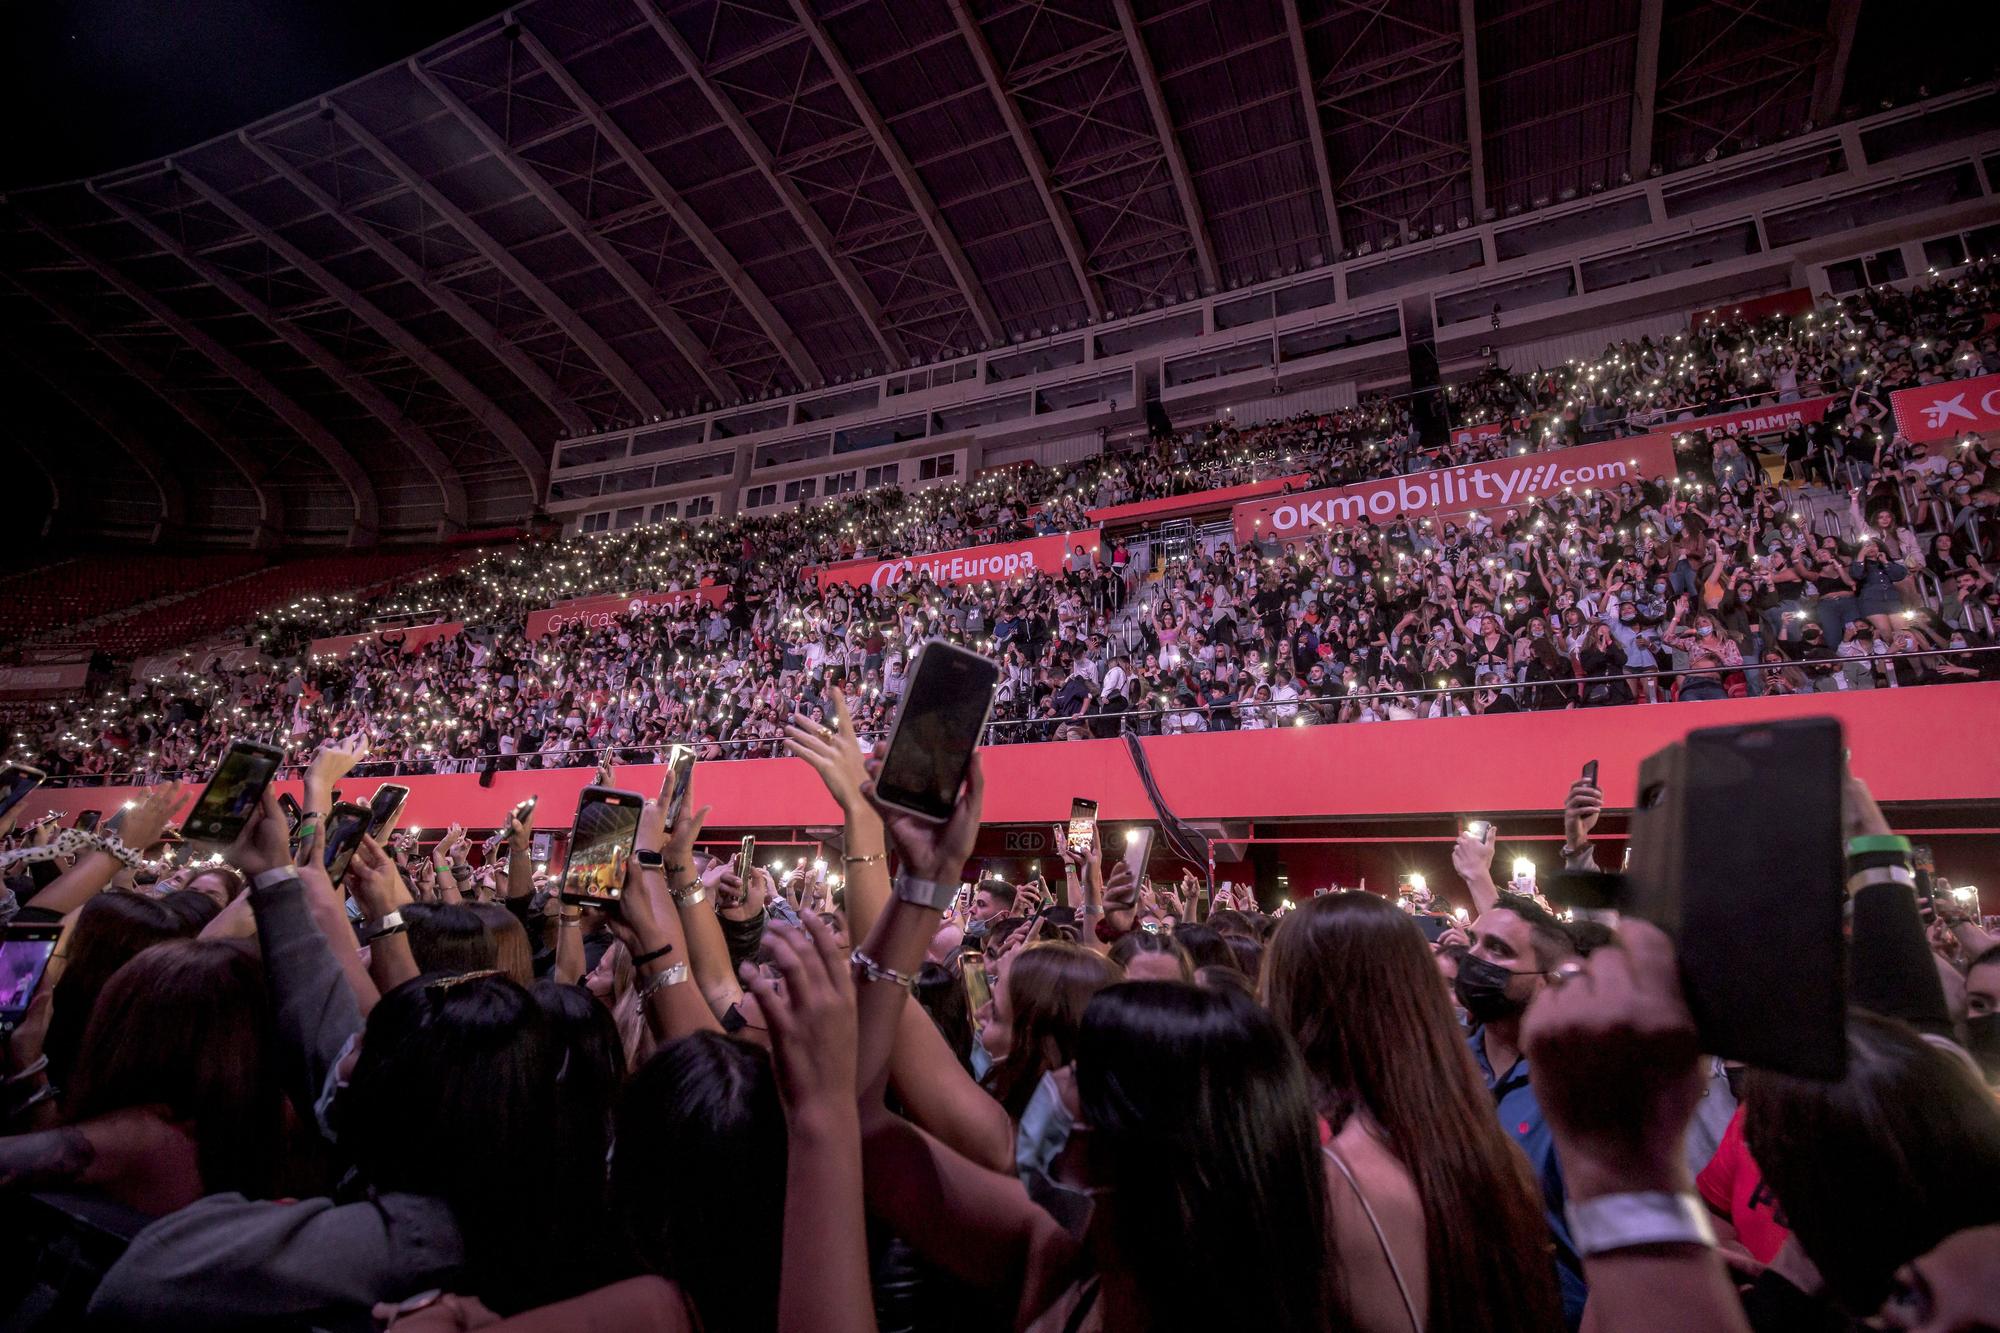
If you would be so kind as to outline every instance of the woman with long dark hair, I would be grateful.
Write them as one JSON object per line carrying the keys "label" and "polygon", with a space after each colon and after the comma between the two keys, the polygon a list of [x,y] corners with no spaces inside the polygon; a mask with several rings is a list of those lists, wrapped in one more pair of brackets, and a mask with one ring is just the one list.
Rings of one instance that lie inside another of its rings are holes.
{"label": "woman with long dark hair", "polygon": [[1351,1314],[1362,1329],[1546,1329],[1560,1325],[1561,1311],[1540,1200],[1523,1161],[1499,1126],[1462,1034],[1437,983],[1436,964],[1413,920],[1383,898],[1358,891],[1312,898],[1285,917],[1270,943],[1263,974],[1272,1015],[1303,1052],[1318,1111],[1334,1134],[1325,1165],[1335,1221],[1334,1261]]}
{"label": "woman with long dark hair", "polygon": [[994,1061],[987,1087],[1017,1123],[1044,1075],[1070,1062],[1085,1010],[1096,993],[1120,980],[1120,968],[1103,955],[1078,944],[1053,941],[1033,944],[1004,958],[990,1002],[976,1018],[981,1022],[979,1038]]}

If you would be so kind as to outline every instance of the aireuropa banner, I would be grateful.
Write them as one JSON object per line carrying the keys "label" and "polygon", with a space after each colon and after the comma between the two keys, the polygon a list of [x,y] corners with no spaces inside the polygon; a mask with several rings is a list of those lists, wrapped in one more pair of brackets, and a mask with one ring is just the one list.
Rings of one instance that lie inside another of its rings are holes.
{"label": "aireuropa banner", "polygon": [[1079,547],[1094,559],[1102,540],[1098,529],[1035,538],[1024,541],[956,549],[904,558],[851,560],[812,571],[820,589],[837,585],[868,586],[878,590],[889,589],[907,577],[928,574],[939,583],[958,584],[989,581],[1002,582],[1026,577],[1035,573],[1058,574]]}
{"label": "aireuropa banner", "polygon": [[2000,373],[1895,390],[1890,396],[1898,430],[1913,443],[1931,443],[1950,440],[1966,434],[1983,434],[2000,431]]}
{"label": "aireuropa banner", "polygon": [[398,628],[312,640],[307,651],[316,659],[324,655],[343,659],[364,643],[373,642],[389,635],[400,636],[401,649],[406,654],[414,653],[433,642],[461,634],[464,622],[437,622],[431,624]]}
{"label": "aireuropa banner", "polygon": [[1696,432],[1718,430],[1729,435],[1755,435],[1787,430],[1796,425],[1817,423],[1824,418],[1829,407],[1840,399],[1840,395],[1827,395],[1672,422],[1664,422],[1652,426],[1647,433],[1671,438]]}
{"label": "aireuropa banner", "polygon": [[1451,443],[1456,446],[1463,446],[1501,436],[1510,429],[1510,422],[1490,422],[1455,428],[1450,432]]}
{"label": "aireuropa banner", "polygon": [[689,589],[602,595],[568,600],[531,613],[526,617],[526,635],[530,640],[578,626],[593,630],[609,627],[621,617],[641,614],[656,615],[672,611],[698,601],[708,606],[721,606],[731,591],[727,584]]}
{"label": "aireuropa banner", "polygon": [[1325,528],[1368,521],[1380,526],[1394,521],[1512,506],[1572,487],[1609,488],[1674,475],[1677,466],[1669,437],[1648,435],[1597,444],[1526,454],[1237,505],[1232,515],[1239,544],[1268,536],[1283,540],[1301,539]]}

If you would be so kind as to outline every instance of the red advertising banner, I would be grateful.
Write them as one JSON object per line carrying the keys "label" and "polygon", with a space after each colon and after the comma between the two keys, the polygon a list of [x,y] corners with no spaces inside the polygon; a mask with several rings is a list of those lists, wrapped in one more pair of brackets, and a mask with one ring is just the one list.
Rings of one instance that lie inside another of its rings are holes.
{"label": "red advertising banner", "polygon": [[640,614],[656,615],[677,609],[697,601],[712,607],[722,605],[731,590],[727,584],[690,589],[602,595],[568,600],[529,614],[526,619],[526,636],[532,641],[546,634],[580,626],[593,630],[608,627],[621,617]]}
{"label": "red advertising banner", "polygon": [[1689,326],[1699,331],[1704,325],[1740,321],[1754,322],[1776,315],[1796,315],[1810,313],[1815,307],[1815,298],[1809,288],[1795,288],[1754,298],[1689,312]]}
{"label": "red advertising banner", "polygon": [[1037,573],[1060,574],[1066,559],[1080,547],[1095,558],[1102,540],[1100,530],[1088,530],[1035,538],[1024,541],[956,549],[904,558],[850,560],[810,571],[821,589],[836,585],[869,586],[879,590],[893,586],[907,576],[928,574],[939,582],[953,584],[1013,580]]}
{"label": "red advertising banner", "polygon": [[1227,508],[1240,501],[1310,485],[1311,473],[1300,473],[1261,481],[1144,501],[1139,501],[1086,510],[1088,517],[1104,526],[1145,521],[1161,520]]}
{"label": "red advertising banner", "polygon": [[1456,428],[1451,431],[1450,440],[1453,445],[1461,446],[1486,440],[1503,434],[1509,428],[1505,422],[1492,422]]}
{"label": "red advertising banner", "polygon": [[1816,423],[1824,418],[1830,405],[1839,400],[1839,395],[1830,395],[1769,405],[1657,425],[1649,433],[1670,438],[1705,430],[1719,430],[1732,435],[1754,435],[1786,430],[1795,425]]}
{"label": "red advertising banner", "polygon": [[1890,396],[1898,430],[1913,443],[1931,443],[1950,440],[1969,434],[1983,434],[2000,431],[2000,373],[1896,390]]}
{"label": "red advertising banner", "polygon": [[1239,544],[1267,536],[1294,541],[1330,527],[1369,521],[1380,526],[1396,520],[1516,506],[1530,499],[1575,487],[1608,487],[1675,475],[1676,463],[1670,438],[1650,435],[1591,445],[1521,455],[1237,505],[1232,515]]}
{"label": "red advertising banner", "polygon": [[80,692],[87,685],[88,661],[34,664],[0,668],[0,700],[20,700],[63,696]]}
{"label": "red advertising banner", "polygon": [[402,652],[413,653],[434,642],[459,635],[464,629],[463,622],[438,622],[426,625],[403,627],[365,633],[329,637],[312,641],[309,645],[309,653],[315,659],[321,656],[346,657],[363,644],[380,639],[387,635],[402,636]]}

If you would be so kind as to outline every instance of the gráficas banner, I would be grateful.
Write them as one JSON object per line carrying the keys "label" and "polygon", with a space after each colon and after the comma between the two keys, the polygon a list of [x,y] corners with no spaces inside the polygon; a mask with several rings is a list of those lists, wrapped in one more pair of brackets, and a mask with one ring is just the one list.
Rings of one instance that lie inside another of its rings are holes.
{"label": "gr\u00e1ficas banner", "polygon": [[624,616],[642,614],[654,615],[677,610],[697,600],[708,606],[721,606],[731,592],[727,584],[691,589],[602,595],[568,600],[531,613],[526,618],[526,635],[532,642],[547,634],[579,626],[592,630],[606,628]]}

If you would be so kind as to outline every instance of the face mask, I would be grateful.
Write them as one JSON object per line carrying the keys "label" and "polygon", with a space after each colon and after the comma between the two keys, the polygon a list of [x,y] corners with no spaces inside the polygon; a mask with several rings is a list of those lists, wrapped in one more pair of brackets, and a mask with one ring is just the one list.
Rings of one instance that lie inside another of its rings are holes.
{"label": "face mask", "polygon": [[1981,1015],[1966,1019],[1967,1049],[1989,1080],[2000,1080],[2000,1013]]}
{"label": "face mask", "polygon": [[1016,1161],[1019,1175],[1025,1178],[1035,1173],[1051,1177],[1053,1164],[1070,1137],[1073,1120],[1064,1104],[1053,1071],[1044,1074],[1020,1118],[1017,1132]]}
{"label": "face mask", "polygon": [[1526,1001],[1512,999],[1505,992],[1516,972],[1495,963],[1469,954],[1461,958],[1453,984],[1455,997],[1474,1021],[1482,1024],[1516,1017],[1526,1009]]}
{"label": "face mask", "polygon": [[1704,638],[1712,636],[1713,632],[1713,627],[1705,624],[1697,627],[1697,634]]}

